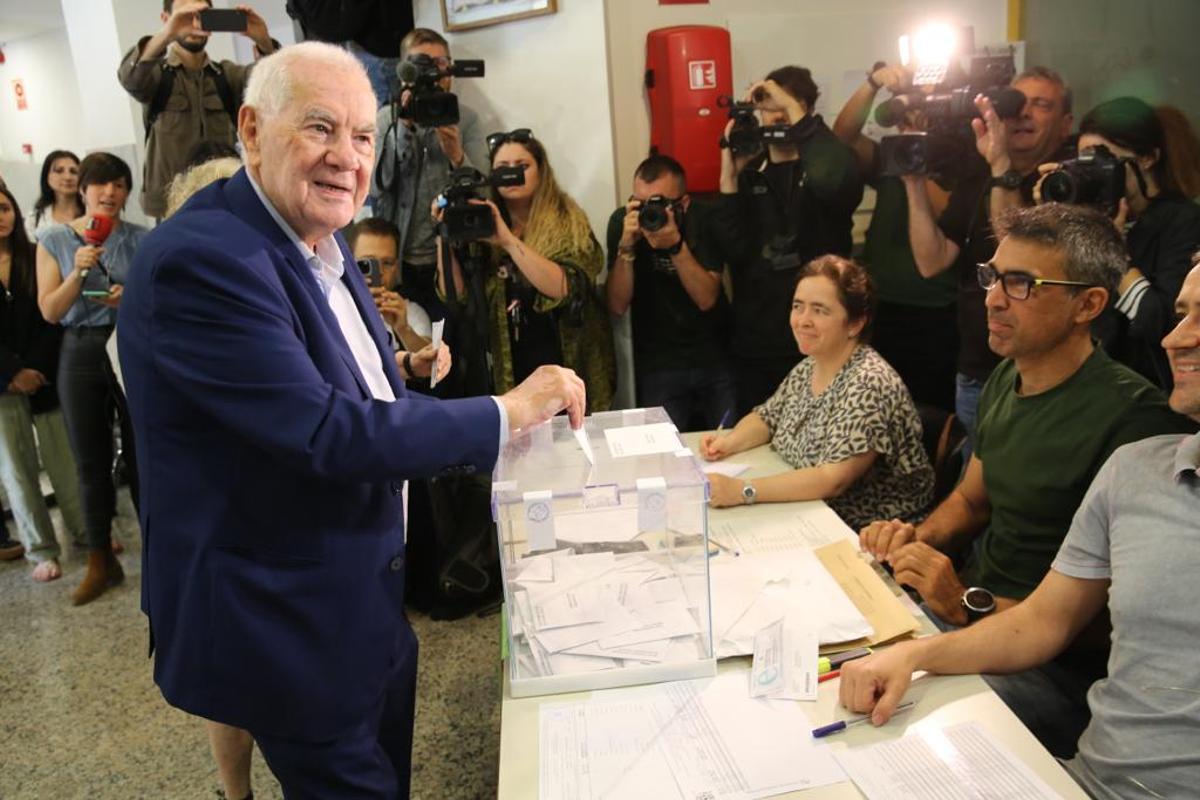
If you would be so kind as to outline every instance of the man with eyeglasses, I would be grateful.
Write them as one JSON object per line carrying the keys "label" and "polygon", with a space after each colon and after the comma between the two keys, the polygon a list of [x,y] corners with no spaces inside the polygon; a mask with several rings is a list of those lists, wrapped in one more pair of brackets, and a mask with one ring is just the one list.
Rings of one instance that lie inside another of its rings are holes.
{"label": "man with eyeglasses", "polygon": [[[1122,240],[1108,219],[1094,210],[1057,203],[1009,212],[1000,224],[1001,241],[992,260],[977,267],[977,278],[985,296],[989,347],[1003,359],[986,383],[980,399],[976,449],[959,486],[918,526],[879,520],[860,532],[861,547],[892,567],[897,581],[916,590],[937,622],[946,627],[965,626],[1026,598],[1045,576],[1085,492],[1099,468],[1117,447],[1154,435],[1192,431],[1195,427],[1169,409],[1163,393],[1135,372],[1109,358],[1090,338],[1090,323],[1106,306],[1128,264]],[[1104,631],[1096,631],[1059,659],[1038,670],[988,680],[1052,753],[1069,756],[1087,720],[1086,689],[1103,672]],[[951,555],[967,551],[963,569],[956,571]]]}
{"label": "man with eyeglasses", "polygon": [[1011,85],[1024,94],[1026,101],[1018,117],[1001,121],[985,97],[975,101],[983,118],[973,122],[979,156],[952,190],[944,211],[936,216],[924,176],[904,176],[908,202],[909,237],[918,271],[929,279],[953,268],[958,276],[958,319],[959,337],[954,410],[973,441],[979,393],[998,360],[988,346],[988,332],[983,307],[983,295],[974,277],[975,264],[990,259],[998,241],[991,228],[1004,208],[1032,205],[1032,191],[1038,177],[1037,165],[1071,156],[1068,140],[1072,124],[1072,93],[1060,74],[1045,67],[1032,67],[1016,77]]}
{"label": "man with eyeglasses", "polygon": [[[1174,798],[1195,796],[1200,754],[1194,740],[1200,725],[1200,675],[1191,656],[1200,646],[1200,633],[1189,584],[1200,571],[1200,436],[1161,435],[1120,448],[1105,464],[1090,487],[1048,574],[1028,599],[1011,609],[962,632],[903,644],[843,667],[840,701],[851,710],[871,713],[875,725],[887,722],[917,669],[947,674],[1022,670],[1051,658],[1107,607],[1113,623],[1112,650],[1106,676],[1087,693],[1092,719],[1066,768],[1091,796],[1099,798]],[[1200,266],[1192,267],[1175,302],[1177,326],[1162,340],[1174,377],[1170,408],[1200,422]]]}
{"label": "man with eyeglasses", "polygon": [[[443,191],[453,170],[464,167],[473,167],[485,173],[489,171],[488,152],[478,114],[459,100],[459,124],[436,127],[419,126],[409,119],[397,119],[394,104],[385,104],[378,114],[379,145],[371,187],[371,202],[374,215],[391,220],[401,232],[399,245],[402,278],[411,299],[415,300],[436,318],[445,316],[445,308],[436,295],[436,232],[429,211],[433,198]],[[401,41],[401,59],[409,59],[418,55],[428,56],[443,72],[451,63],[449,43],[441,34],[427,28],[414,28]],[[439,80],[439,89],[450,92],[452,77]]]}
{"label": "man with eyeglasses", "polygon": [[706,214],[692,202],[687,192],[685,170],[673,157],[655,154],[642,162],[635,172],[631,198],[610,217],[607,233],[609,274],[606,289],[608,308],[616,316],[632,308],[632,339],[638,406],[663,406],[680,430],[689,430],[693,419],[700,429],[712,429],[733,418],[736,395],[727,353],[726,331],[728,306],[721,284],[723,263],[710,238],[704,234]]}

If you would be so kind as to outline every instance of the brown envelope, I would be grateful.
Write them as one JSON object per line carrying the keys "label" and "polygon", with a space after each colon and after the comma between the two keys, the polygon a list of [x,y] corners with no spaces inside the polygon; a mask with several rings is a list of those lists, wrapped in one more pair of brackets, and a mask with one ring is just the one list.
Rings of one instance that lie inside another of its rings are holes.
{"label": "brown envelope", "polygon": [[866,619],[870,622],[875,632],[871,637],[822,646],[819,652],[826,654],[867,646],[872,646],[910,635],[921,626],[869,563],[862,558],[852,542],[844,540],[814,550],[817,557]]}

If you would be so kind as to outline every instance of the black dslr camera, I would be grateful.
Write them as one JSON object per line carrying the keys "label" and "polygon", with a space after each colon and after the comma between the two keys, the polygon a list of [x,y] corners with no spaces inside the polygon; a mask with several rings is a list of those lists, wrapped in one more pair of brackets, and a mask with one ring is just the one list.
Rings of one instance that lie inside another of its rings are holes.
{"label": "black dslr camera", "polygon": [[1041,185],[1041,202],[1060,202],[1094,207],[1112,217],[1118,212],[1120,200],[1124,197],[1126,188],[1125,159],[1116,157],[1106,146],[1099,145],[1081,153],[1076,158],[1062,162],[1057,169],[1045,176]]}
{"label": "black dslr camera", "polygon": [[638,224],[641,229],[652,232],[660,230],[667,225],[669,219],[673,218],[677,227],[680,227],[679,214],[682,210],[679,201],[669,199],[661,195],[655,195],[640,204],[638,215]]}
{"label": "black dslr camera", "polygon": [[790,126],[785,124],[766,126],[760,125],[756,112],[756,102],[761,102],[762,96],[755,96],[755,102],[740,103],[729,96],[720,96],[717,101],[719,107],[728,108],[728,117],[735,121],[727,137],[720,138],[720,147],[730,149],[734,156],[751,156],[760,152],[765,143],[781,144],[788,142]]}
{"label": "black dslr camera", "polygon": [[472,202],[478,191],[487,187],[517,186],[525,184],[524,168],[519,166],[495,168],[489,177],[484,177],[479,171],[469,167],[460,168],[451,173],[450,182],[443,190],[439,198],[439,204],[443,211],[442,221],[439,226],[439,235],[448,242],[458,244],[486,239],[495,233],[495,224],[489,206]]}
{"label": "black dslr camera", "polygon": [[397,66],[397,74],[400,84],[400,92],[409,91],[411,95],[407,102],[399,107],[398,116],[402,119],[409,119],[421,126],[432,127],[456,124],[460,119],[457,96],[449,92],[442,91],[437,82],[446,77],[484,77],[484,62],[480,60],[462,60],[453,62],[446,70],[441,69],[433,58],[426,54],[418,53],[411,55]]}

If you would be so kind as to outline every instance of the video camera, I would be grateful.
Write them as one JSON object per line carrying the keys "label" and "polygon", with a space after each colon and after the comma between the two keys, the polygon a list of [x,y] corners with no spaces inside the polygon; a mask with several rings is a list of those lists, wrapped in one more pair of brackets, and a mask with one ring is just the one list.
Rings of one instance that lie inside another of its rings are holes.
{"label": "video camera", "polygon": [[[999,117],[1003,119],[1018,116],[1025,105],[1025,95],[1009,85],[1016,73],[1012,47],[996,54],[987,50],[975,53],[972,28],[963,28],[962,42],[949,28],[932,28],[913,38],[916,59],[909,59],[910,38],[901,36],[902,62],[912,62],[915,90],[895,95],[876,109],[875,120],[881,127],[891,127],[900,123],[909,112],[919,112],[928,127],[927,132],[905,133],[883,137],[880,143],[882,174],[892,176],[911,174],[936,174],[952,178],[975,151],[971,120],[981,115],[974,103],[976,95],[983,95],[991,101]],[[965,71],[961,66],[958,52],[968,52],[969,62]]]}
{"label": "video camera", "polygon": [[450,182],[438,197],[438,206],[444,210],[438,232],[443,239],[455,245],[485,239],[495,234],[495,225],[490,207],[470,201],[476,198],[478,190],[490,187],[516,186],[525,185],[524,166],[496,167],[487,178],[472,167],[463,167],[451,172]]}
{"label": "video camera", "polygon": [[460,119],[457,96],[450,92],[442,91],[439,85],[440,80],[447,77],[484,77],[484,60],[461,60],[453,62],[444,70],[440,68],[433,57],[423,53],[414,53],[396,67],[401,92],[411,91],[411,98],[398,109],[398,116],[403,119],[410,119],[420,126],[433,127],[456,124]]}
{"label": "video camera", "polygon": [[1126,185],[1125,168],[1126,159],[1118,158],[1104,145],[1098,145],[1080,153],[1076,158],[1062,162],[1058,168],[1044,177],[1040,188],[1041,202],[1060,202],[1094,207],[1112,217],[1118,212],[1120,200],[1124,197]]}
{"label": "video camera", "polygon": [[757,103],[763,100],[761,89],[752,102],[741,103],[729,96],[719,96],[717,102],[719,107],[728,108],[728,116],[735,121],[727,137],[720,138],[720,147],[730,149],[734,156],[751,156],[759,153],[765,144],[779,144],[788,142],[790,126],[785,124],[762,126],[759,122],[756,112]]}

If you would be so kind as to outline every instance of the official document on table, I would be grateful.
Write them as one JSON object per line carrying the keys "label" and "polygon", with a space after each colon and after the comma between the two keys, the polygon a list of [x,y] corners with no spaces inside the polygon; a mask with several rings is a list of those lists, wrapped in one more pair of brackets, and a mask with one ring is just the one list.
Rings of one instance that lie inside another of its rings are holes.
{"label": "official document on table", "polygon": [[541,800],[626,800],[630,798],[744,800],[837,783],[846,779],[828,747],[806,735],[812,724],[796,702],[749,698],[748,673],[740,671],[709,678],[605,692],[602,699],[543,705],[540,710],[540,748],[539,793]]}

